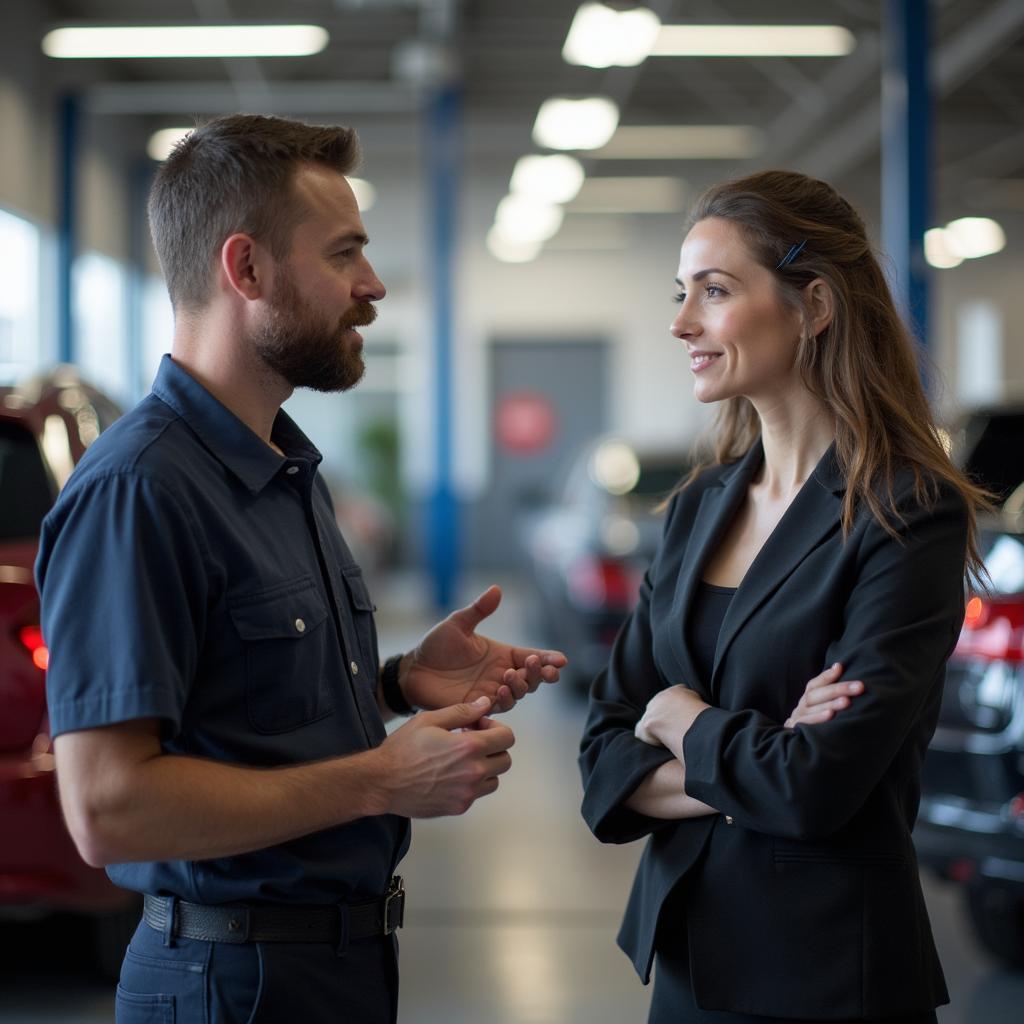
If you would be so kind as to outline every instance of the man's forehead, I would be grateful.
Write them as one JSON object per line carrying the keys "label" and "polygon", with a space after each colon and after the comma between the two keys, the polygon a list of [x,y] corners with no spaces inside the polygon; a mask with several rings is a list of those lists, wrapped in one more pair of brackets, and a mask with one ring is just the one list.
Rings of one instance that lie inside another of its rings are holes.
{"label": "man's forehead", "polygon": [[317,227],[326,235],[349,235],[366,237],[355,195],[344,175],[331,169],[313,166],[304,166],[297,171],[292,183],[293,192],[307,212],[300,220],[300,224]]}

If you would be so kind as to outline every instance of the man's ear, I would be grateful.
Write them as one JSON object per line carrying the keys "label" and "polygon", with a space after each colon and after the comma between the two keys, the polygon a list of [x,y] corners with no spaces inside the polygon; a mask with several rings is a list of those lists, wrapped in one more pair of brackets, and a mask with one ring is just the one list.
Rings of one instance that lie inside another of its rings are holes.
{"label": "man's ear", "polygon": [[268,264],[269,252],[249,235],[242,233],[237,233],[227,237],[220,250],[220,266],[227,284],[239,296],[249,301],[255,300],[264,296],[268,283],[269,268]]}
{"label": "man's ear", "polygon": [[832,289],[822,278],[816,278],[803,288],[807,324],[810,329],[812,336],[816,337],[830,325],[833,319],[835,311],[835,304]]}

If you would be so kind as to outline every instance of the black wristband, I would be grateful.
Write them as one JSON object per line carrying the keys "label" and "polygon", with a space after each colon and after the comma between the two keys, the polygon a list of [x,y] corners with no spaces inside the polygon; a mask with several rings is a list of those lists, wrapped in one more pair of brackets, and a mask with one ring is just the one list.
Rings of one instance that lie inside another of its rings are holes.
{"label": "black wristband", "polygon": [[399,671],[403,655],[395,655],[386,660],[381,671],[381,691],[385,705],[395,714],[407,716],[416,713],[416,708],[409,704],[401,690],[399,683]]}

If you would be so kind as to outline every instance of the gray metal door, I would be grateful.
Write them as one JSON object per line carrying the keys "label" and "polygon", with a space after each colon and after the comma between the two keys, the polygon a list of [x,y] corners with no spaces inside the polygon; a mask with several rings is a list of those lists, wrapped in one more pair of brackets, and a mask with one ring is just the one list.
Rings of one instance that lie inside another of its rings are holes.
{"label": "gray metal door", "polygon": [[566,466],[576,452],[588,441],[607,429],[607,345],[604,341],[502,340],[493,342],[491,366],[490,480],[486,491],[468,516],[467,554],[470,565],[512,569],[520,565],[519,521],[523,513],[558,495]]}

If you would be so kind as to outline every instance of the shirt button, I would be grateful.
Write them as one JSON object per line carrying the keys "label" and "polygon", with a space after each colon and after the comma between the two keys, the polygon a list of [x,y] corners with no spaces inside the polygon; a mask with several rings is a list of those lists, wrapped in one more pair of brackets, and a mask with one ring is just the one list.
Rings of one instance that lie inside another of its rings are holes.
{"label": "shirt button", "polygon": [[295,628],[299,633],[303,633],[306,629],[306,625],[303,619],[297,618],[294,623]]}
{"label": "shirt button", "polygon": [[354,660],[349,664],[352,672],[354,676],[359,674],[359,669],[358,665]]}
{"label": "shirt button", "polygon": [[730,825],[734,825],[734,820],[732,816],[726,815],[724,816],[726,824]]}
{"label": "shirt button", "polygon": [[286,470],[286,474],[291,475],[296,475],[299,471],[299,466],[289,466]]}

